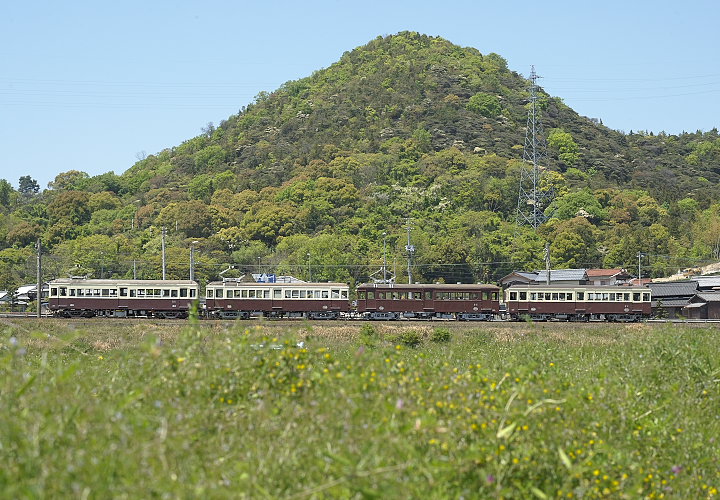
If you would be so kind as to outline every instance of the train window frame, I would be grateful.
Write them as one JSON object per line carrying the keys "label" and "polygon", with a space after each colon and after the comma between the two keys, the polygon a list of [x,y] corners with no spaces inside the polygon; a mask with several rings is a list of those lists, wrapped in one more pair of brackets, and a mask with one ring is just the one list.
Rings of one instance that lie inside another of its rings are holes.
{"label": "train window frame", "polygon": [[186,298],[188,294],[187,291],[189,289],[185,288],[180,288],[179,291],[179,297],[182,298]]}
{"label": "train window frame", "polygon": [[224,298],[224,296],[223,289],[218,288],[216,291],[215,298],[219,298],[220,299]]}
{"label": "train window frame", "polygon": [[197,294],[197,290],[194,288],[190,288],[190,298],[196,298]]}
{"label": "train window frame", "polygon": [[650,302],[651,300],[651,296],[650,292],[642,292],[643,296],[642,295],[643,301],[644,302]]}
{"label": "train window frame", "polygon": [[537,293],[535,292],[530,292],[530,300],[533,301],[537,301]]}
{"label": "train window frame", "polygon": [[520,301],[526,301],[527,299],[527,292],[525,291],[519,291],[519,292],[518,296]]}
{"label": "train window frame", "polygon": [[274,289],[273,290],[273,299],[281,299],[282,297],[282,289],[276,289],[278,288]]}
{"label": "train window frame", "polygon": [[170,289],[162,289],[162,297],[165,298],[169,298],[171,294],[170,293]]}
{"label": "train window frame", "polygon": [[[375,298],[375,292],[373,291],[367,291],[365,296],[362,298],[369,300],[374,300]],[[327,291],[323,291],[323,294],[327,293],[325,292]],[[322,298],[326,298],[324,294]]]}
{"label": "train window frame", "polygon": [[566,301],[573,301],[573,293],[571,292],[566,292]]}
{"label": "train window frame", "polygon": [[514,291],[510,291],[509,294],[509,299],[510,301],[514,301],[518,300],[518,292]]}
{"label": "train window frame", "polygon": [[432,296],[433,292],[431,291],[425,291],[425,300],[432,301]]}
{"label": "train window frame", "polygon": [[552,301],[556,301],[560,300],[559,297],[559,293],[557,292],[553,292],[551,295],[551,299]]}
{"label": "train window frame", "polygon": [[578,301],[585,301],[585,292],[581,291],[577,291],[579,292],[576,292],[577,300]]}
{"label": "train window frame", "polygon": [[[322,298],[324,299],[328,299],[330,295],[330,291],[326,289],[327,290],[322,290]],[[372,292],[367,292],[370,293],[374,293]]]}
{"label": "train window frame", "polygon": [[210,288],[209,287],[206,291],[206,298],[214,298],[214,289]]}

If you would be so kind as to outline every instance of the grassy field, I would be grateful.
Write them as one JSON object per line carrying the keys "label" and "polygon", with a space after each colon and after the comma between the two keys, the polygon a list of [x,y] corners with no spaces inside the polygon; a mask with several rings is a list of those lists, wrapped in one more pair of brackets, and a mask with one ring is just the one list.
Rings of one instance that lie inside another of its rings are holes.
{"label": "grassy field", "polygon": [[716,327],[664,325],[458,324],[401,323],[397,325],[232,323],[68,322],[53,320],[4,320],[0,325],[0,497],[143,498],[154,497],[351,498],[712,498],[720,487],[720,330]]}

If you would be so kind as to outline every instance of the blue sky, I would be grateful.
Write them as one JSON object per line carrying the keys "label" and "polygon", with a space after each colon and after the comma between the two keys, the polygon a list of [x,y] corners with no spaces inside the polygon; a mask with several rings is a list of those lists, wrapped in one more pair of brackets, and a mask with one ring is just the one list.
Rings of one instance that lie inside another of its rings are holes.
{"label": "blue sky", "polygon": [[720,5],[710,1],[673,1],[533,2],[511,1],[345,1],[265,2],[130,0],[121,2],[93,1],[29,1],[4,4],[0,21],[0,176],[16,186],[20,175],[31,175],[44,188],[58,173],[74,169],[95,175],[109,171],[124,172],[144,153],[152,154],[197,135],[208,122],[218,123],[249,103],[261,90],[272,91],[286,81],[301,78],[338,60],[342,54],[379,36],[410,30],[445,38],[458,45],[475,47],[483,53],[495,52],[507,59],[510,68],[527,76],[533,63],[545,89],[585,116],[601,118],[606,126],[620,130],[684,131],[709,130],[720,125],[720,58],[717,53]]}

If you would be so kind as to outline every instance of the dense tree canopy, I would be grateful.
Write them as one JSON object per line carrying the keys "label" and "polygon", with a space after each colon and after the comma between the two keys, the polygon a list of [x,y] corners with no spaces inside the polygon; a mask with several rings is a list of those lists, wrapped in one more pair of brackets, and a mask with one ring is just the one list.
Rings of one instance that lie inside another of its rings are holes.
{"label": "dense tree canopy", "polygon": [[573,267],[614,266],[634,268],[638,251],[647,254],[650,272],[659,276],[720,257],[720,138],[717,130],[674,135],[615,131],[574,112],[559,100],[540,91],[541,118],[549,135],[544,185],[553,188],[556,197],[546,213],[552,218],[537,232],[515,224],[529,92],[527,79],[509,70],[503,57],[457,46],[440,38],[405,32],[377,39],[344,54],[336,64],[258,96],[254,102],[216,126],[209,123],[198,136],[140,160],[120,176],[110,172],[96,176],[73,170],[59,174],[44,192],[30,176],[21,176],[17,192],[7,180],[0,180],[0,278],[4,284],[31,278],[33,269],[26,264],[38,236],[48,250],[47,269],[56,276],[83,273],[94,276],[159,277],[161,227],[166,227],[170,278],[187,277],[189,246],[197,248],[197,276],[202,280],[217,278],[223,270],[287,272],[305,278],[354,282],[371,278],[385,258],[398,280],[406,280],[407,230],[416,248],[413,275],[415,280],[494,281],[513,269],[541,268],[544,243],[550,242],[554,265]]}

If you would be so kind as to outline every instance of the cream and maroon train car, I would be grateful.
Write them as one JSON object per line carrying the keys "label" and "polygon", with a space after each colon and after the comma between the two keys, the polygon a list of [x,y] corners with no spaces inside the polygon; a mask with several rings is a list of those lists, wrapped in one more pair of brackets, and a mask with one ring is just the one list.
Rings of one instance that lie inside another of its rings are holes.
{"label": "cream and maroon train car", "polygon": [[311,319],[337,319],[341,313],[349,312],[349,285],[342,283],[310,283],[306,282],[284,283],[265,283],[245,282],[229,279],[221,281],[209,282],[206,288],[206,309],[208,316],[224,319],[246,319],[252,316],[277,317],[303,317]]}
{"label": "cream and maroon train car", "polygon": [[549,285],[513,285],[505,290],[505,302],[508,316],[516,320],[526,318],[539,321],[555,320],[578,321],[638,321],[651,317],[651,290],[645,287],[572,285],[551,284]]}
{"label": "cream and maroon train car", "polygon": [[69,278],[53,280],[49,284],[49,308],[55,316],[72,317],[145,317],[168,318],[187,318],[193,302],[198,299],[198,286],[196,282],[184,280],[127,280]]}
{"label": "cream and maroon train car", "polygon": [[403,318],[413,318],[428,319],[439,318],[463,320],[491,320],[497,317],[499,310],[499,298],[500,288],[494,285],[484,284],[363,284],[358,287],[357,310],[364,318],[378,320],[384,319],[391,320]]}

